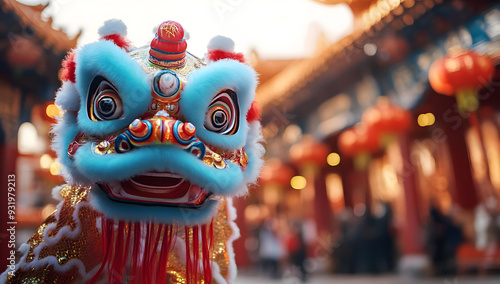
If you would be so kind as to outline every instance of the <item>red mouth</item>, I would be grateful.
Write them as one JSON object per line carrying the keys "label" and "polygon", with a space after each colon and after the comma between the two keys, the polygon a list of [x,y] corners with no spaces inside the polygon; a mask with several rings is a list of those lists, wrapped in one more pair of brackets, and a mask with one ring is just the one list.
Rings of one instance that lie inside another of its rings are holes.
{"label": "red mouth", "polygon": [[211,194],[198,186],[192,184],[181,176],[173,173],[165,172],[149,172],[142,175],[133,177],[126,181],[120,183],[120,187],[114,187],[108,184],[102,185],[102,187],[110,198],[119,201],[154,205],[195,207],[199,207],[208,199]]}

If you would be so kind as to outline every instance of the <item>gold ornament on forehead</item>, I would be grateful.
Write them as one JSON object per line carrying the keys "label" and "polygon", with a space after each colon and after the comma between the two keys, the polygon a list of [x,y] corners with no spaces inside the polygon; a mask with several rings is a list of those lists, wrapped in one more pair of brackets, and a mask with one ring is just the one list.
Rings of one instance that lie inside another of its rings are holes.
{"label": "gold ornament on forehead", "polygon": [[179,30],[178,26],[173,23],[169,22],[170,23],[164,23],[160,28],[162,38],[164,36],[171,38],[169,37],[176,37],[176,36],[179,31]]}

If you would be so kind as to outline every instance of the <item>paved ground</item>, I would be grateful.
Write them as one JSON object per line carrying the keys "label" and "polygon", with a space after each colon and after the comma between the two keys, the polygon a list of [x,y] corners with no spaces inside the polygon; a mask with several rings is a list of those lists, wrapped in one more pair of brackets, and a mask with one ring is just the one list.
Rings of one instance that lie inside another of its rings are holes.
{"label": "paved ground", "polygon": [[[500,284],[500,275],[483,277],[465,276],[460,276],[458,277],[452,276],[448,278],[422,278],[418,279],[396,275],[370,276],[330,275],[322,274],[324,275],[314,275],[305,283],[312,284],[324,284],[328,283],[339,284],[360,284],[364,283],[373,284],[477,284]],[[301,282],[295,277],[291,276],[285,279],[273,280],[244,272],[239,274],[234,284],[300,284]]]}

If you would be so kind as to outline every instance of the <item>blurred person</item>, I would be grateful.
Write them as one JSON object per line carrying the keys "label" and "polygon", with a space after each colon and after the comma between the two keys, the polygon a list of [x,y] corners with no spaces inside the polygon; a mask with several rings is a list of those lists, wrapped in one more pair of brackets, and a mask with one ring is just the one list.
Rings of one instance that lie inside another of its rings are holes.
{"label": "blurred person", "polygon": [[343,273],[355,273],[354,254],[354,245],[353,241],[354,237],[354,231],[355,225],[358,220],[350,208],[345,208],[339,216],[340,218],[340,225],[341,235],[339,245],[337,249],[336,257],[337,267],[338,272]]}
{"label": "blurred person", "polygon": [[479,204],[475,211],[474,219],[475,239],[475,245],[477,249],[481,250],[486,248],[490,241],[491,237],[488,231],[491,227],[492,219],[486,208],[483,204]]}
{"label": "blurred person", "polygon": [[374,214],[368,210],[365,211],[364,215],[358,218],[346,211],[342,214],[341,225],[342,237],[336,255],[337,255],[338,271],[346,273],[370,273],[374,274],[394,271],[396,264],[396,250],[394,234],[392,223],[393,214],[390,204],[382,203],[379,210]]}
{"label": "blurred person", "polygon": [[354,253],[355,255],[356,271],[363,273],[380,273],[380,257],[379,253],[380,245],[378,241],[379,229],[377,222],[377,220],[369,210],[366,210],[365,214],[361,217],[360,222],[356,231]]}
{"label": "blurred person", "polygon": [[456,266],[455,257],[457,249],[464,239],[460,227],[456,225],[450,217],[441,212],[433,201],[431,205],[429,217],[428,230],[426,244],[426,248],[433,266],[434,274],[439,275],[454,273],[456,272]]}
{"label": "blurred person", "polygon": [[269,276],[274,279],[278,279],[280,277],[280,273],[279,260],[283,257],[284,253],[284,249],[277,232],[277,219],[271,218],[264,222],[260,229],[259,234],[259,256],[262,267],[263,273]]}
{"label": "blurred person", "polygon": [[307,279],[307,272],[305,268],[305,262],[307,254],[306,245],[304,236],[303,227],[301,222],[293,222],[290,227],[287,234],[285,242],[288,254],[290,264],[297,268],[300,275],[301,282],[305,282]]}
{"label": "blurred person", "polygon": [[394,231],[392,221],[393,223],[393,215],[392,208],[388,202],[382,202],[381,207],[381,213],[378,218],[379,234],[379,239],[380,245],[378,246],[380,249],[379,253],[380,259],[380,263],[382,271],[394,271],[396,264],[396,253]]}

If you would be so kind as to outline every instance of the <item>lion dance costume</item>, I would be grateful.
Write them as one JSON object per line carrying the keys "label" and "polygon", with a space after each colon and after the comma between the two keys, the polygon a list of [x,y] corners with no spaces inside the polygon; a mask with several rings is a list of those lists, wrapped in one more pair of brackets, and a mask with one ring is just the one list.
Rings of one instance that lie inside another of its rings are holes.
{"label": "lion dance costume", "polygon": [[204,60],[189,54],[182,26],[174,21],[162,22],[149,46],[133,49],[126,37],[126,26],[119,20],[110,20],[99,30],[100,40],[70,52],[64,61],[61,76],[63,83],[56,95],[56,103],[64,112],[54,128],[53,148],[63,166],[62,174],[68,184],[54,189],[54,194],[61,197],[57,209],[20,248],[22,256],[12,277],[4,273],[0,279],[4,283],[230,283],[236,275],[232,243],[239,235],[231,198],[246,194],[248,185],[255,182],[259,174],[263,152],[258,111],[253,101],[257,82],[255,71],[244,62],[242,54],[233,52],[234,44],[229,38],[217,37],[211,40]]}

